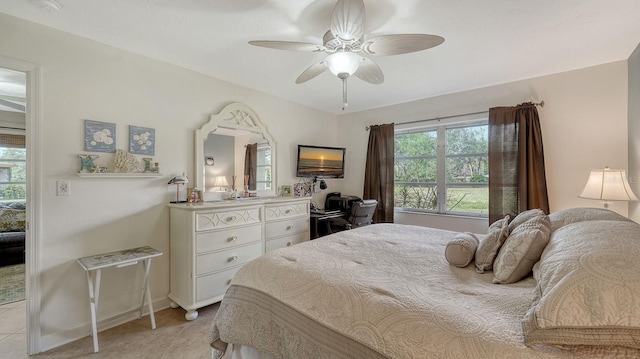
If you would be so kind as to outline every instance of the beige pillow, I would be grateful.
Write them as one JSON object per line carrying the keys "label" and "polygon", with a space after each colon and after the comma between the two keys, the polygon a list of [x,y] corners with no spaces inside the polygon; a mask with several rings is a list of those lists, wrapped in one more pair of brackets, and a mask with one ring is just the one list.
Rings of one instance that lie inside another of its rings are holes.
{"label": "beige pillow", "polygon": [[460,233],[453,238],[447,245],[445,251],[445,256],[450,265],[458,267],[466,267],[474,258],[479,242],[478,238],[474,234],[467,232],[463,233]]}
{"label": "beige pillow", "polygon": [[475,255],[475,261],[476,271],[479,273],[483,273],[488,270],[491,270],[493,265],[494,260],[500,248],[503,244],[509,233],[509,228],[508,223],[511,216],[507,215],[505,217],[492,223],[489,227],[486,237],[480,243]]}
{"label": "beige pillow", "polygon": [[610,220],[623,221],[627,222],[631,220],[611,210],[602,208],[570,208],[548,214],[551,222],[552,231],[554,231],[565,225],[584,221],[599,220]]}
{"label": "beige pillow", "polygon": [[624,221],[601,221],[595,220],[569,224],[555,231],[534,270],[537,284],[532,305],[523,319],[523,328],[526,345],[547,344],[565,348],[577,346],[622,346],[640,348],[640,279],[640,262],[637,257],[640,252],[640,227],[637,223]]}
{"label": "beige pillow", "polygon": [[540,209],[531,209],[520,213],[509,223],[509,233],[514,232],[515,228],[533,218],[547,215]]}
{"label": "beige pillow", "polygon": [[530,273],[535,263],[539,260],[542,253],[549,240],[551,229],[550,221],[546,215],[541,216],[536,216],[525,222],[517,226],[510,234],[501,248],[493,265],[493,283],[514,283],[522,279]]}

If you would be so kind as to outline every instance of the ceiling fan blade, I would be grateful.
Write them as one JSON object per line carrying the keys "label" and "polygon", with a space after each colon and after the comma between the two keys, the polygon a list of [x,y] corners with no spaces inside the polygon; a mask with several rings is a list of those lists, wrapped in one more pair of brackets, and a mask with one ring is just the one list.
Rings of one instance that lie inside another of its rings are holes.
{"label": "ceiling fan blade", "polygon": [[300,84],[305,82],[314,78],[322,73],[327,70],[327,66],[325,66],[324,61],[322,61],[313,65],[312,65],[306,69],[303,73],[299,75],[295,82],[296,84]]}
{"label": "ceiling fan blade", "polygon": [[384,80],[384,76],[379,66],[372,60],[367,58],[362,58],[364,59],[358,68],[354,75],[363,80],[370,83],[375,84],[381,84]]}
{"label": "ceiling fan blade", "polygon": [[299,42],[283,41],[279,41],[259,40],[257,41],[249,41],[249,44],[256,46],[282,50],[296,51],[313,52],[321,52],[325,50],[325,47],[321,45],[311,43]]}
{"label": "ceiling fan blade", "polygon": [[391,35],[383,35],[365,41],[362,46],[362,51],[374,55],[378,55],[382,56],[402,54],[425,50],[439,45],[444,42],[444,38],[436,35],[422,34],[393,34]]}
{"label": "ceiling fan blade", "polygon": [[332,15],[331,24],[331,33],[337,38],[346,42],[355,41],[361,39],[364,34],[365,16],[364,0],[339,0],[336,4]]}

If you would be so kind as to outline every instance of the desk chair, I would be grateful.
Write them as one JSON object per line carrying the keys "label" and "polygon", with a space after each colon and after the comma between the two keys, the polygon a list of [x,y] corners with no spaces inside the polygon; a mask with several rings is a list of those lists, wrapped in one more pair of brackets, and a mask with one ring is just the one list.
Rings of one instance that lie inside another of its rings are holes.
{"label": "desk chair", "polygon": [[330,234],[339,231],[352,229],[372,224],[373,220],[373,216],[377,207],[378,201],[373,199],[361,200],[363,201],[354,202],[349,211],[347,218],[333,218],[328,220],[327,228]]}

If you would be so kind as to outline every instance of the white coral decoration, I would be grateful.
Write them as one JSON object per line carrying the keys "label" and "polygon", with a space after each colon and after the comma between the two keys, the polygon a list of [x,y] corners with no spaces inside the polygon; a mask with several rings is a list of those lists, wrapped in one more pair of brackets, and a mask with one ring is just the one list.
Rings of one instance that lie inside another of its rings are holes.
{"label": "white coral decoration", "polygon": [[124,173],[141,172],[142,169],[135,156],[124,150],[117,149],[113,159],[114,167],[114,172]]}

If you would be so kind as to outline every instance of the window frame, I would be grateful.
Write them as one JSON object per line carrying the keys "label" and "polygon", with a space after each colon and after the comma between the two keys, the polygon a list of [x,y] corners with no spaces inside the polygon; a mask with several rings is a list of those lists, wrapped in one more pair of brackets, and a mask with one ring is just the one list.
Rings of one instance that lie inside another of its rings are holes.
{"label": "window frame", "polygon": [[256,185],[256,189],[258,189],[262,183],[265,187],[260,190],[271,190],[273,186],[272,183],[272,176],[271,172],[272,166],[272,155],[271,146],[268,144],[258,144],[257,151],[258,158],[260,158],[262,152],[265,159],[266,157],[266,153],[268,150],[270,159],[269,163],[259,164],[260,160],[256,165],[256,173],[264,172],[265,176],[265,180],[258,180],[262,177],[257,174]]}
{"label": "window frame", "polygon": [[[462,182],[464,183],[447,182],[447,175],[446,166],[448,158],[457,157],[486,157],[488,161],[488,148],[486,152],[457,154],[447,155],[446,150],[446,131],[450,129],[485,126],[488,126],[488,116],[471,120],[441,123],[405,129],[396,129],[394,132],[394,139],[398,135],[427,132],[436,130],[437,135],[436,140],[437,146],[436,151],[436,155],[420,156],[414,156],[411,158],[436,159],[436,166],[437,170],[435,182],[396,182],[394,179],[394,188],[396,184],[412,184],[436,186],[437,197],[436,210],[422,208],[400,207],[395,206],[395,199],[394,202],[394,210],[401,212],[414,212],[431,214],[478,218],[488,218],[488,207],[485,213],[481,213],[450,210],[447,209],[447,197],[448,189],[453,188],[488,188],[488,182],[482,183]],[[411,157],[402,157],[403,160]],[[488,141],[488,130],[487,132],[487,143]]]}

